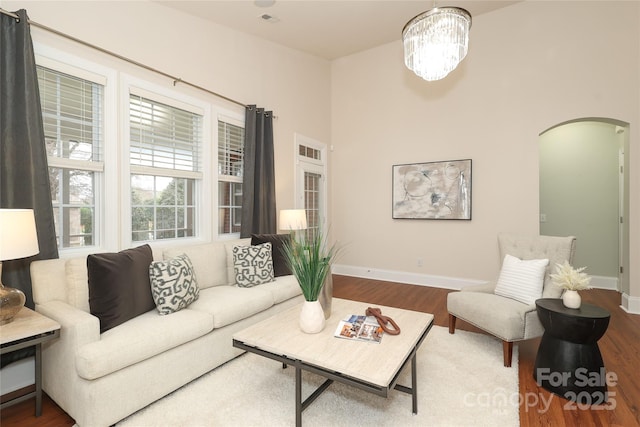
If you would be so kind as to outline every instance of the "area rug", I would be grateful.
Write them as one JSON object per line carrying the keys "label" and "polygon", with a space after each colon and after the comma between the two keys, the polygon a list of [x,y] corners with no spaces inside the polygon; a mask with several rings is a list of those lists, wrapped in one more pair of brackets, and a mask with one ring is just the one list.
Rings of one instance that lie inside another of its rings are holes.
{"label": "area rug", "polygon": [[[411,409],[411,396],[394,390],[387,399],[338,383],[333,384],[302,413],[303,426],[519,426],[517,346],[514,346],[513,367],[503,368],[502,344],[497,339],[485,335],[458,330],[451,336],[444,327],[433,326],[418,353],[418,415],[413,415]],[[283,369],[280,363],[251,353],[247,353],[214,370],[120,422],[119,427],[169,426],[295,426],[295,370],[291,368]],[[308,396],[324,379],[314,374],[303,372],[303,396]],[[399,383],[410,386],[410,369],[406,368]]]}

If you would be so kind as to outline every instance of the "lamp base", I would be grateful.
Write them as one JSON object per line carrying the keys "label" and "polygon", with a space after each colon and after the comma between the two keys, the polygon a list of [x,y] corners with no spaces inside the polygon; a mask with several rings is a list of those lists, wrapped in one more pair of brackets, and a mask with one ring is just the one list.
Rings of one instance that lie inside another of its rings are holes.
{"label": "lamp base", "polygon": [[19,312],[24,305],[26,298],[23,292],[17,289],[6,287],[0,283],[0,326],[11,322],[16,314]]}

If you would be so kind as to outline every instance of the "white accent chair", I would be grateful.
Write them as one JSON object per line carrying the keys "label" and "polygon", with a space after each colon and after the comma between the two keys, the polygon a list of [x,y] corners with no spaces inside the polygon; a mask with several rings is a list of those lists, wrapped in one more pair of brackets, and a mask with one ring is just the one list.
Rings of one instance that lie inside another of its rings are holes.
{"label": "white accent chair", "polygon": [[[513,342],[538,337],[543,334],[544,329],[538,317],[535,304],[527,304],[495,294],[495,283],[483,285],[464,287],[461,292],[448,293],[447,306],[449,314],[449,333],[455,333],[456,318],[459,318],[501,339],[503,343],[504,367],[511,367]],[[557,262],[561,264],[566,260],[571,264],[575,251],[575,237],[535,236],[526,236],[508,233],[499,233],[498,240],[500,259],[504,260],[506,254],[525,260],[549,258],[549,262],[545,273],[542,298],[560,298],[562,290],[551,283],[549,275],[555,271]]]}

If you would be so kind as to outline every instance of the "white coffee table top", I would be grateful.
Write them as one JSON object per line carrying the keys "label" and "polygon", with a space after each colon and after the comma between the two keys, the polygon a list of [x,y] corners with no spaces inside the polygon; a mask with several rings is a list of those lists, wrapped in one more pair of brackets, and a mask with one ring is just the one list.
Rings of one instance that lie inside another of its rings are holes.
{"label": "white coffee table top", "polygon": [[[236,333],[233,338],[247,345],[259,348],[268,352],[294,359],[380,386],[385,387],[389,385],[405,360],[429,326],[433,321],[433,315],[425,313],[341,299],[333,298],[331,318],[327,319],[325,329],[317,334],[308,334],[301,332],[298,322],[302,305],[294,307]],[[391,317],[401,329],[401,333],[397,335],[384,334],[381,343],[354,341],[335,337],[334,333],[340,320],[352,314],[364,315],[367,307],[379,307],[383,315]]]}

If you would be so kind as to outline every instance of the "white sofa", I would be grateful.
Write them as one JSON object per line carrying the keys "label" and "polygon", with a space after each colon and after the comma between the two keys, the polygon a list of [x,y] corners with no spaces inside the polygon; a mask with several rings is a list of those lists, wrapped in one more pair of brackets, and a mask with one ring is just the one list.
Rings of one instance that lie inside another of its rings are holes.
{"label": "white sofa", "polygon": [[91,314],[89,309],[86,257],[32,262],[31,273],[36,310],[61,324],[60,338],[43,346],[43,390],[81,426],[108,426],[113,424],[240,354],[232,345],[232,334],[260,320],[304,301],[297,280],[292,276],[276,277],[276,281],[249,288],[235,286],[232,249],[234,245],[249,245],[250,238],[166,249],[153,249],[154,260],[170,259],[184,252],[190,257],[200,288],[199,298],[186,308],[163,317],[154,309],[100,334],[99,319]]}

